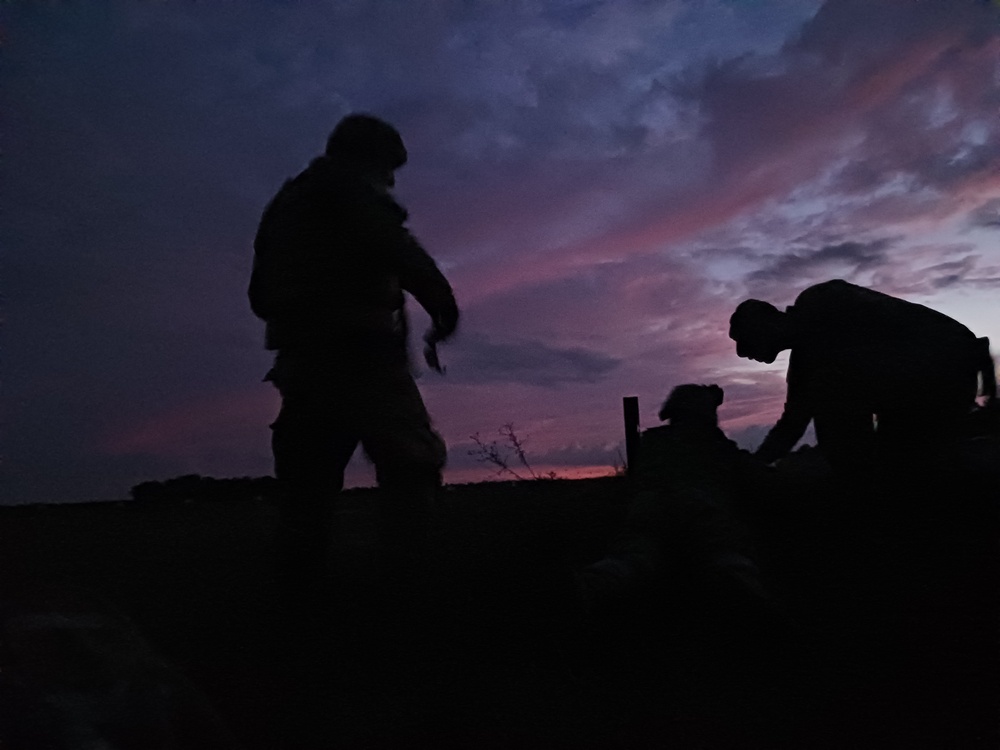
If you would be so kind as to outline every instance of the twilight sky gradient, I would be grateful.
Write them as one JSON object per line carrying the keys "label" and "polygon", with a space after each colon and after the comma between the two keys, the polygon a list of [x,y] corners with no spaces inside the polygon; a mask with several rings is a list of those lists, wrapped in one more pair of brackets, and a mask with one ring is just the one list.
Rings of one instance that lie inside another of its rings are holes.
{"label": "twilight sky gradient", "polygon": [[[782,408],[784,356],[772,368],[738,359],[726,334],[728,315],[748,295],[787,305],[808,285],[837,276],[933,306],[1000,344],[1000,12],[987,0],[530,0],[157,2],[9,2],[0,8],[2,136],[0,280],[4,322],[0,335],[0,503],[123,498],[134,483],[188,473],[227,476],[270,474],[269,430],[279,399],[261,379],[270,363],[246,299],[253,237],[262,208],[281,183],[319,153],[335,121],[352,110],[370,111],[396,124],[410,148],[410,163],[398,174],[398,197],[411,210],[411,226],[451,279],[465,315],[459,338],[441,350],[449,374],[420,376],[425,399],[450,447],[453,482],[488,475],[467,454],[470,435],[514,422],[538,468],[574,475],[613,464],[622,439],[621,396],[638,395],[646,427],[671,386],[685,382],[720,383],[726,390],[722,426],[742,444],[753,447]],[[356,456],[351,481],[370,482],[371,471]],[[410,302],[414,331],[423,332],[427,318]]]}

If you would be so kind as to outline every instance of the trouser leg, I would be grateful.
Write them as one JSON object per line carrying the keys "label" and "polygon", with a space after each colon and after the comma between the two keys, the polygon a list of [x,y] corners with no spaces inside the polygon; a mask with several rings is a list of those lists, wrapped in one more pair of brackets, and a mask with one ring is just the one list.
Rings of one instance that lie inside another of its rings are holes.
{"label": "trouser leg", "polygon": [[444,442],[431,426],[429,416],[414,382],[407,372],[399,372],[386,377],[381,383],[382,395],[378,406],[366,415],[362,444],[367,454],[375,465],[378,484],[381,489],[378,522],[381,565],[384,580],[396,588],[405,588],[417,582],[428,570],[430,552],[428,545],[432,505],[441,483],[441,471],[445,463],[446,451]]}
{"label": "trouser leg", "polygon": [[343,471],[357,444],[357,438],[341,430],[337,424],[321,411],[294,400],[286,400],[277,421],[273,425],[272,445],[279,490],[278,523],[275,539],[278,584],[285,593],[295,596],[316,593],[326,575],[333,533],[335,500],[343,485]]}

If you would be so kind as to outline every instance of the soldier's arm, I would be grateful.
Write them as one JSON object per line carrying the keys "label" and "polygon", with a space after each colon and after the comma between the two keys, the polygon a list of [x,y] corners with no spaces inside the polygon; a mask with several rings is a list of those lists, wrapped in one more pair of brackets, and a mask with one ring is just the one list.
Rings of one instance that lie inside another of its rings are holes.
{"label": "soldier's arm", "polygon": [[807,412],[786,401],[783,413],[754,454],[755,458],[765,464],[769,464],[787,455],[801,438],[813,417]]}
{"label": "soldier's arm", "polygon": [[790,360],[787,379],[788,385],[786,400],[782,415],[753,455],[762,463],[769,464],[787,455],[801,438],[812,418],[811,410],[808,406],[804,393],[804,381],[808,374],[793,351]]}
{"label": "soldier's arm", "polygon": [[447,339],[457,328],[459,312],[451,285],[430,256],[410,233],[406,232],[407,237],[400,251],[400,282],[403,289],[411,293],[418,302],[430,315],[434,326],[434,337],[439,340]]}
{"label": "soldier's arm", "polygon": [[990,351],[990,341],[988,337],[980,337],[976,341],[978,360],[977,367],[982,386],[982,394],[985,398],[988,405],[996,406],[997,398],[997,381],[995,364]]}
{"label": "soldier's arm", "polygon": [[406,212],[390,199],[365,203],[357,218],[364,227],[365,234],[374,239],[374,245],[386,253],[385,259],[399,280],[401,288],[410,293],[431,317],[434,327],[435,339],[439,341],[448,338],[457,328],[459,312],[451,286],[434,261],[405,225]]}

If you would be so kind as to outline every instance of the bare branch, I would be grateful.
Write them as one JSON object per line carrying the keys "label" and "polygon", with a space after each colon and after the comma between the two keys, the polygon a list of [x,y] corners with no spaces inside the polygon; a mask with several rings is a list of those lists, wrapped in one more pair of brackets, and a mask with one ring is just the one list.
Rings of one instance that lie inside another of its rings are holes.
{"label": "bare branch", "polygon": [[525,441],[519,438],[515,431],[513,423],[510,422],[503,425],[499,431],[501,435],[507,439],[519,461],[531,475],[532,478],[537,479],[540,478],[533,469],[527,459],[524,447]]}
{"label": "bare branch", "polygon": [[[469,437],[477,447],[467,451],[467,455],[474,457],[477,462],[490,464],[497,467],[497,476],[508,474],[518,480],[526,480],[530,478],[534,480],[555,479],[559,478],[555,471],[550,471],[544,474],[540,474],[535,471],[528,460],[525,447],[527,440],[519,437],[512,422],[508,422],[501,426],[497,431],[503,440],[487,442],[483,440],[478,432]],[[510,467],[514,456],[531,477],[524,476]]]}
{"label": "bare branch", "polygon": [[500,445],[495,440],[485,444],[478,432],[469,437],[478,447],[468,451],[468,455],[473,456],[478,462],[491,464],[497,467],[497,475],[501,476],[506,473],[511,475],[516,479],[521,480],[526,479],[510,467],[508,458],[503,453]]}

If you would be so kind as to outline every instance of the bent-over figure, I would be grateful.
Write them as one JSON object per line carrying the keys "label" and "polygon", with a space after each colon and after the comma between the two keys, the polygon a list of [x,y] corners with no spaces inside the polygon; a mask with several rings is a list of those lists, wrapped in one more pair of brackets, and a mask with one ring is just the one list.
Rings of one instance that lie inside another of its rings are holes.
{"label": "bent-over figure", "polygon": [[783,413],[754,455],[767,464],[784,457],[801,438],[810,421],[814,422],[818,444],[833,467],[840,471],[867,471],[881,465],[926,466],[949,454],[962,430],[963,420],[975,405],[978,376],[982,376],[988,394],[995,377],[986,339],[978,339],[967,327],[938,311],[840,280],[833,280],[805,289],[783,313],[767,302],[751,299],[740,304],[730,319],[729,336],[735,341],[738,356],[772,364],[780,351],[791,349],[787,377],[787,394]]}

